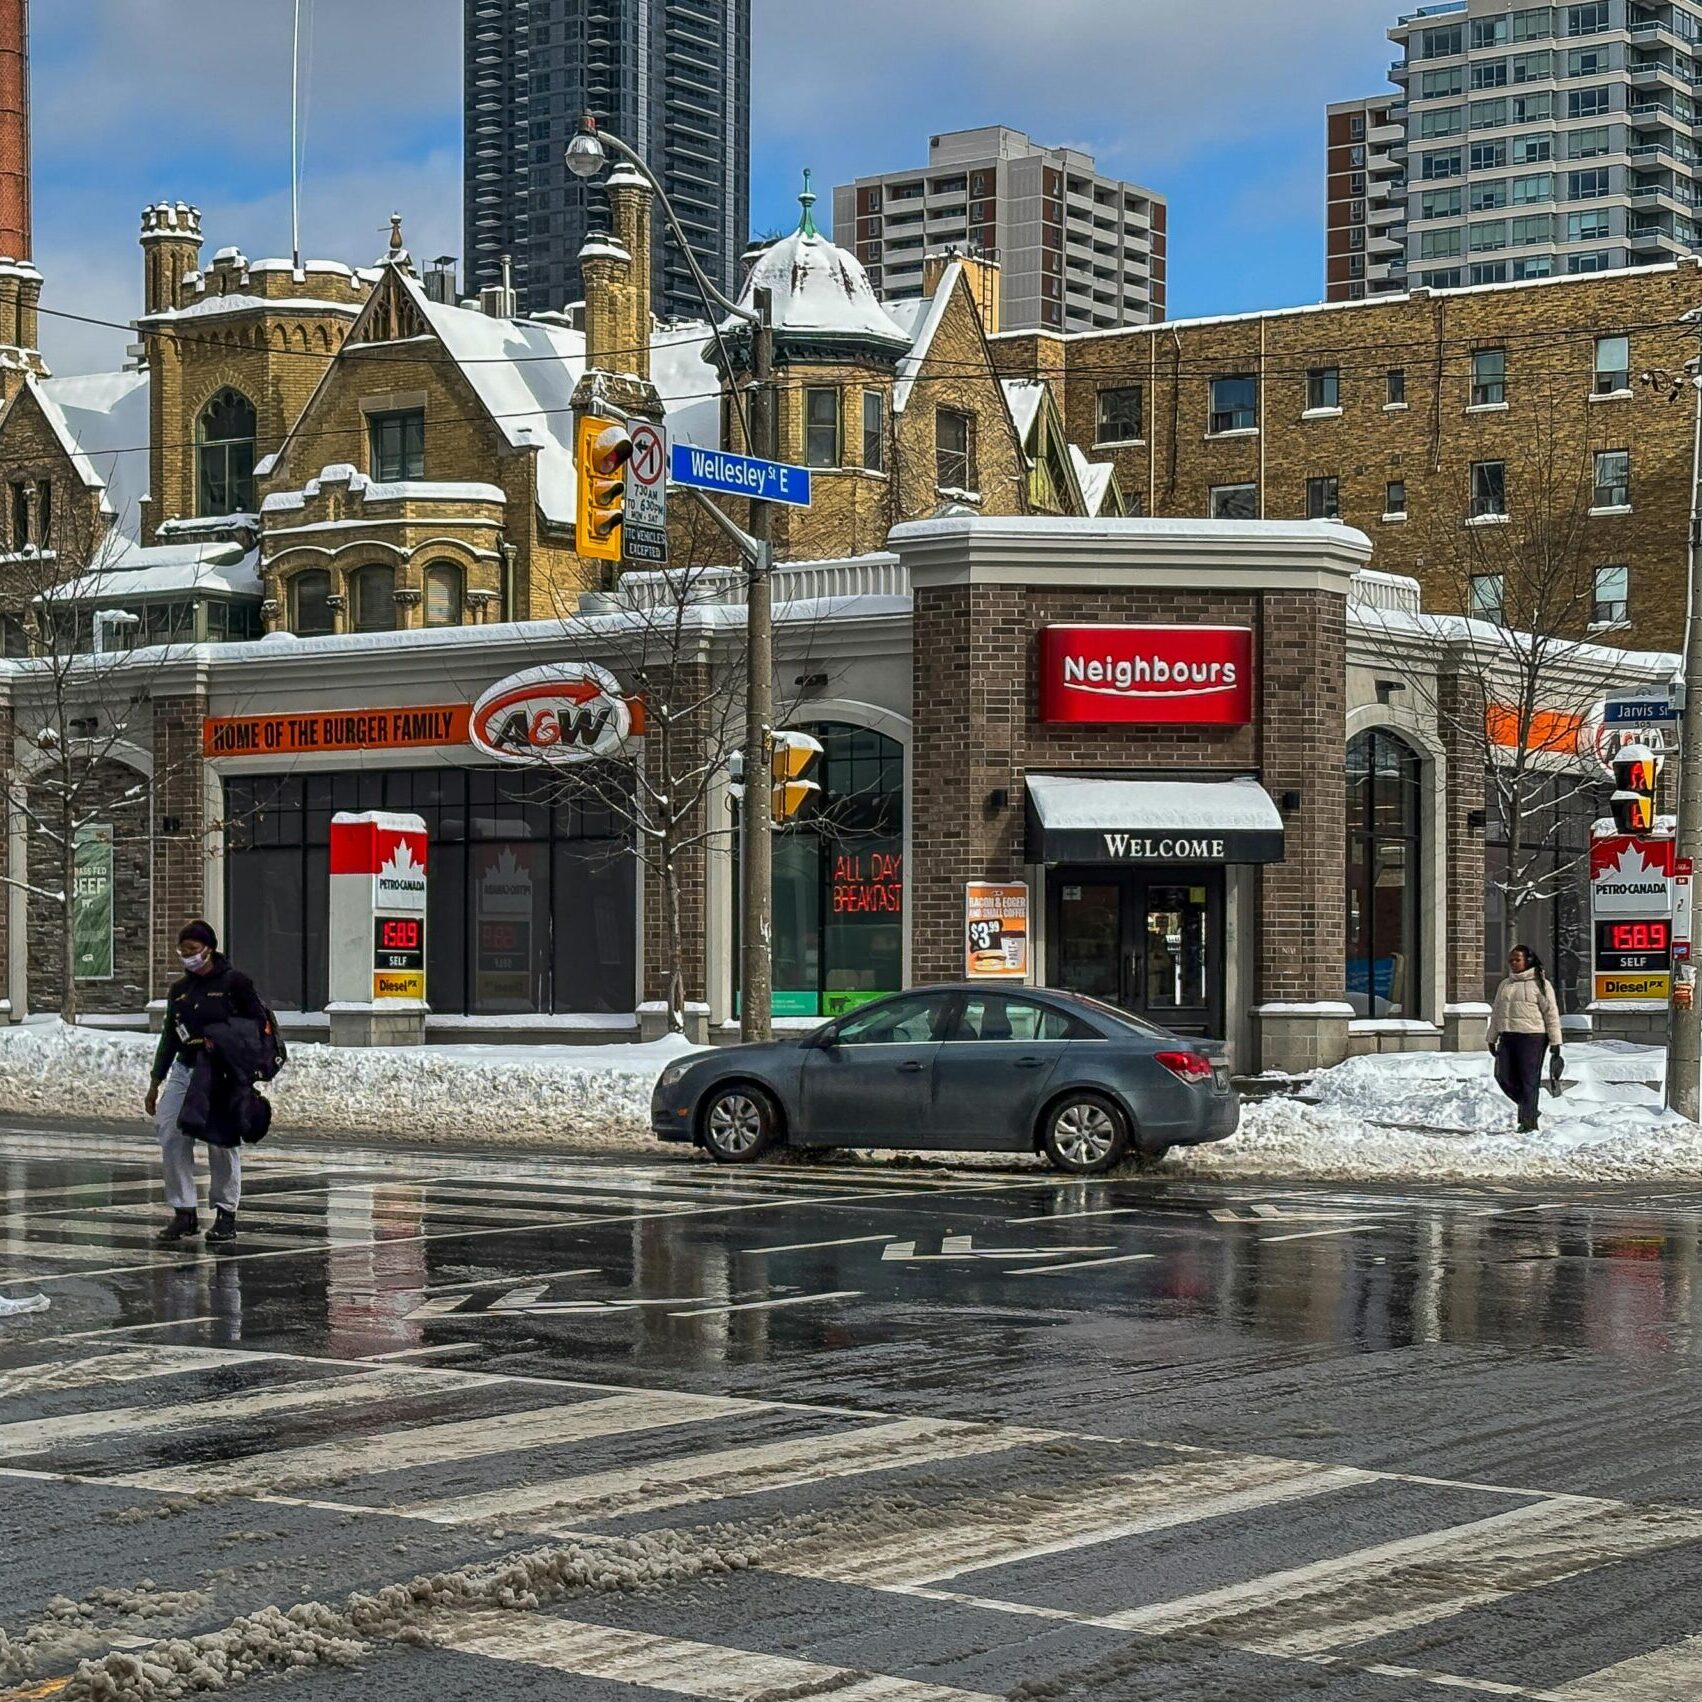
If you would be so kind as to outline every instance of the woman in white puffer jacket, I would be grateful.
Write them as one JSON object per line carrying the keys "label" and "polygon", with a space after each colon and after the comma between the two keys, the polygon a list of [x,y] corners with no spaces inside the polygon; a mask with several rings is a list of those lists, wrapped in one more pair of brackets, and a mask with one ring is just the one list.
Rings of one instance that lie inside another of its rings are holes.
{"label": "woman in white puffer jacket", "polygon": [[1518,1105],[1519,1130],[1529,1132],[1537,1129],[1544,1054],[1551,1047],[1558,1063],[1562,1038],[1558,1004],[1539,957],[1526,946],[1516,945],[1509,955],[1509,973],[1497,989],[1488,1031],[1488,1044],[1496,1059],[1495,1078],[1503,1093]]}

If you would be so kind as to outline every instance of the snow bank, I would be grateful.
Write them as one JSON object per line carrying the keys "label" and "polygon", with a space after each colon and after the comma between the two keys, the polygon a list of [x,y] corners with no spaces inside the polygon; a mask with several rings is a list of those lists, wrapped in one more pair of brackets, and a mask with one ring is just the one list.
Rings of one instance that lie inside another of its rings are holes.
{"label": "snow bank", "polygon": [[[372,1135],[432,1143],[487,1138],[501,1144],[539,1144],[564,1149],[605,1149],[651,1143],[648,1113],[654,1079],[667,1062],[694,1049],[682,1040],[576,1047],[438,1046],[365,1050],[305,1044],[294,1047],[286,1070],[264,1090],[275,1106],[277,1134],[287,1139],[290,1129]],[[156,1037],[65,1025],[51,1018],[0,1030],[0,1111],[64,1118],[140,1119]]]}
{"label": "snow bank", "polygon": [[1221,1177],[1262,1176],[1348,1180],[1603,1182],[1702,1177],[1702,1129],[1661,1109],[1662,1051],[1619,1043],[1569,1044],[1561,1097],[1543,1096],[1541,1129],[1531,1135],[1518,1133],[1514,1109],[1494,1085],[1489,1054],[1409,1054],[1358,1057],[1316,1077],[1305,1100],[1281,1098],[1249,1103],[1234,1141],[1186,1155],[1183,1162],[1192,1175]]}

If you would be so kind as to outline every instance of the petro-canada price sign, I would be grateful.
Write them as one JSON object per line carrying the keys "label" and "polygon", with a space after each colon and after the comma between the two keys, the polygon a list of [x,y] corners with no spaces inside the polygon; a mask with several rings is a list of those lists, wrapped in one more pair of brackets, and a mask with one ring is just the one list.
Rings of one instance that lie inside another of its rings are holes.
{"label": "petro-canada price sign", "polygon": [[1674,941],[1674,841],[1668,838],[1615,835],[1593,840],[1590,852],[1590,872],[1595,1002],[1604,1004],[1665,1003],[1670,996]]}

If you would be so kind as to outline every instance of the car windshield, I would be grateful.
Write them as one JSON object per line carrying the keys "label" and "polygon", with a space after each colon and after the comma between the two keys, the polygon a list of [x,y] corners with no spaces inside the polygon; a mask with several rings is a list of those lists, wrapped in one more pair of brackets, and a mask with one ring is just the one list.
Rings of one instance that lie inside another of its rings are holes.
{"label": "car windshield", "polygon": [[1169,1031],[1158,1025],[1097,999],[1077,993],[1072,992],[1061,995],[1072,1004],[1082,1007],[1119,1027],[1133,1031],[1147,1038],[1168,1039],[1173,1038]]}

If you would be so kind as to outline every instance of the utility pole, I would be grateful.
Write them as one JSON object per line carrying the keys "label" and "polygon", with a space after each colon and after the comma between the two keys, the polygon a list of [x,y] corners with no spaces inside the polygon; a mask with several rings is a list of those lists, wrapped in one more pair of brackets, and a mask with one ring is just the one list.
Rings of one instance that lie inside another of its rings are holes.
{"label": "utility pole", "polygon": [[[1702,557],[1702,358],[1701,354],[1684,369],[1696,403],[1688,559],[1688,610],[1683,670],[1685,697],[1680,730],[1680,784],[1675,857],[1702,861],[1702,618],[1702,586],[1698,582],[1698,567]],[[1696,1122],[1702,1109],[1702,1010],[1697,1007],[1691,964],[1675,968],[1674,989],[1670,1008],[1666,1083],[1668,1104],[1683,1117]],[[1702,314],[1694,310],[1684,316],[1694,333]]]}
{"label": "utility pole", "polygon": [[[767,1041],[772,1037],[772,786],[774,751],[773,705],[772,504],[757,499],[751,503],[751,535],[755,545],[747,563],[746,781],[742,806],[741,976],[740,1031],[744,1042]],[[772,381],[772,292],[757,289],[752,300],[757,317],[752,327],[752,381],[749,413],[752,455],[774,459],[776,449]]]}

